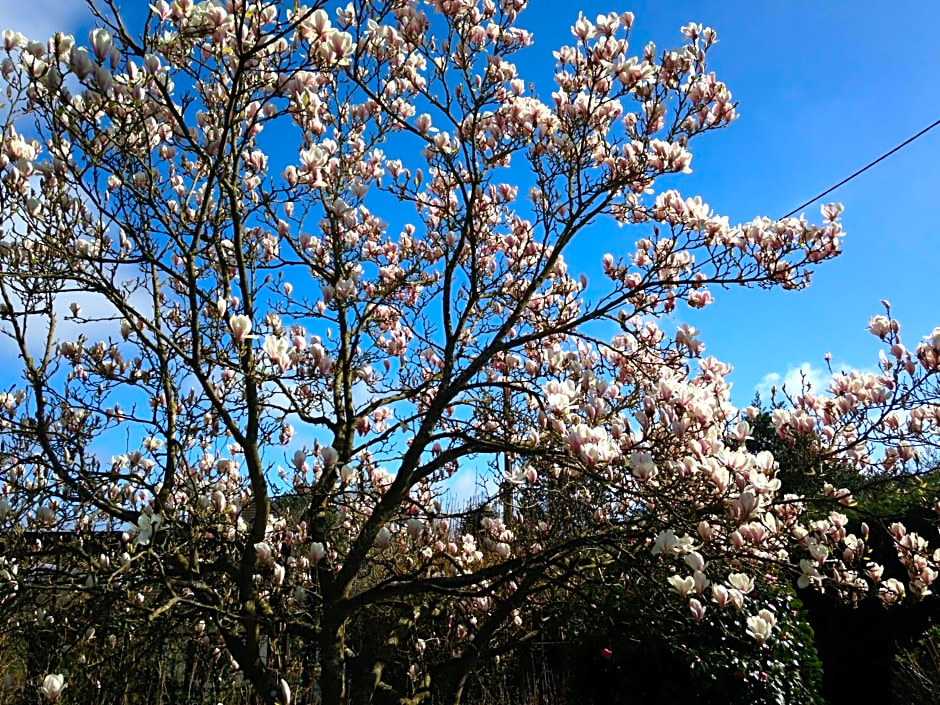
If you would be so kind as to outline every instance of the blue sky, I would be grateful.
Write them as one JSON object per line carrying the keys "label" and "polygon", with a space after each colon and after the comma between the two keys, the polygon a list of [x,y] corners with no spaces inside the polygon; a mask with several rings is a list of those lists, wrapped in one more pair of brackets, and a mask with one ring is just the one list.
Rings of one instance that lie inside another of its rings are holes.
{"label": "blue sky", "polygon": [[[572,39],[568,30],[581,8],[591,18],[600,12],[633,10],[637,18],[632,44],[638,53],[650,38],[663,48],[679,44],[679,27],[692,19],[718,29],[720,41],[712,55],[713,67],[738,99],[741,118],[726,131],[705,136],[693,144],[693,173],[676,184],[685,195],[700,194],[716,211],[743,222],[757,215],[780,216],[940,117],[940,94],[933,89],[938,67],[936,29],[940,24],[940,3],[923,1],[888,4],[871,2],[655,2],[615,3],[608,0],[564,3],[553,0],[532,0],[521,24],[535,33],[536,45],[519,60],[520,73],[545,96],[551,91],[552,50]],[[861,368],[875,365],[878,342],[864,330],[869,316],[880,312],[880,299],[889,299],[911,346],[940,322],[940,307],[936,306],[940,253],[935,226],[938,182],[933,165],[940,154],[940,127],[825,199],[844,202],[845,254],[820,269],[810,289],[799,293],[750,291],[714,292],[718,301],[706,310],[682,315],[702,332],[709,353],[733,364],[734,400],[743,406],[769,373],[781,376],[807,362],[820,369],[824,352],[831,351],[834,361]],[[87,17],[77,0],[0,0],[0,23],[40,39],[59,27],[85,36]],[[620,240],[625,248],[641,233],[598,229],[581,239],[571,263],[595,262]],[[143,1],[122,3],[136,14],[144,8]],[[818,205],[805,209],[812,218],[818,217]]]}
{"label": "blue sky", "polygon": [[[539,62],[548,64],[552,47],[571,39],[567,29],[580,8],[590,17],[605,11],[630,9],[637,15],[633,44],[638,50],[651,38],[662,48],[679,44],[678,28],[692,19],[717,29],[720,41],[711,56],[713,68],[734,94],[741,116],[729,129],[693,141],[693,172],[677,186],[686,195],[698,194],[735,223],[759,215],[780,216],[832,185],[940,117],[940,94],[932,88],[940,64],[936,28],[940,22],[940,4],[933,2],[643,2],[618,4],[594,1],[567,4],[535,0],[526,20],[535,32],[538,55],[531,68],[540,73]],[[936,212],[940,181],[933,166],[940,156],[940,127],[825,199],[844,202],[845,254],[820,268],[810,288],[801,292],[739,290],[715,293],[717,303],[685,318],[702,331],[708,352],[734,365],[734,401],[744,405],[767,374],[781,375],[806,363],[822,369],[824,352],[831,351],[834,362],[859,367],[874,367],[879,342],[865,330],[869,316],[881,313],[880,299],[889,299],[910,347],[940,323],[937,286],[940,281],[940,246]],[[806,209],[808,216],[818,219],[818,204]],[[552,7],[548,16],[538,9]]]}

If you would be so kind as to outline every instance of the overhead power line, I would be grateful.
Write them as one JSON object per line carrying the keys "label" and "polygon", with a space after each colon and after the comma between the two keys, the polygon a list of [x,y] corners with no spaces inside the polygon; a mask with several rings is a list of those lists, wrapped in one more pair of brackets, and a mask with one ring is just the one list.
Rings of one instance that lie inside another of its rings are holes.
{"label": "overhead power line", "polygon": [[919,138],[940,125],[940,118],[920,131],[871,162],[836,184],[815,196],[783,216],[784,219],[794,215],[806,207],[810,205],[849,182]]}

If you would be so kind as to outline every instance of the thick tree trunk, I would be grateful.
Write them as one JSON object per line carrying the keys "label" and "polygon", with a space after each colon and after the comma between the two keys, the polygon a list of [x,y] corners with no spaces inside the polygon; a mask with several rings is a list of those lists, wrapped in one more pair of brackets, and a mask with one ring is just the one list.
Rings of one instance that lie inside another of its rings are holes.
{"label": "thick tree trunk", "polygon": [[432,701],[437,705],[460,705],[469,673],[477,662],[478,658],[475,651],[471,650],[460,657],[452,660],[444,665],[438,673],[432,678]]}
{"label": "thick tree trunk", "polygon": [[265,705],[275,705],[279,695],[279,684],[275,679],[272,673],[264,666],[256,650],[250,649],[236,636],[223,630],[222,635],[228,649],[239,665],[244,676],[251,684],[259,702]]}
{"label": "thick tree trunk", "polygon": [[384,661],[374,661],[370,659],[363,659],[354,670],[351,688],[351,699],[352,705],[371,705],[375,694],[381,683],[385,665]]}
{"label": "thick tree trunk", "polygon": [[407,642],[408,634],[414,628],[415,616],[410,613],[399,618],[396,625],[374,653],[363,653],[358,655],[352,668],[351,701],[353,705],[372,705],[378,690],[383,689],[390,692],[390,686],[382,682],[382,677],[386,667],[394,662],[403,643]]}
{"label": "thick tree trunk", "polygon": [[345,621],[337,623],[335,620],[325,617],[320,639],[321,676],[320,682],[322,705],[346,705],[345,638]]}

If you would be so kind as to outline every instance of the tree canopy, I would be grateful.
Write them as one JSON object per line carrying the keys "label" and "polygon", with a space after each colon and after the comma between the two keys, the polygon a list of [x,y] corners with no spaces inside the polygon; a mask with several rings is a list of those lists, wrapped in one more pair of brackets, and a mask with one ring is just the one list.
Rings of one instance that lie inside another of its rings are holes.
{"label": "tree canopy", "polygon": [[[748,449],[761,409],[731,404],[728,364],[711,357],[691,324],[673,325],[668,315],[706,307],[727,286],[805,288],[815,268],[841,252],[840,205],[823,205],[818,223],[803,216],[733,224],[702,201],[661,184],[691,170],[693,141],[735,120],[733,95],[708,67],[716,31],[690,22],[677,48],[630,47],[631,12],[579,19],[556,56],[554,93],[538,97],[512,61],[533,39],[523,27],[524,0],[360,0],[307,6],[257,0],[155,2],[137,27],[109,0],[90,4],[97,19],[85,45],[65,33],[35,40],[6,30],[0,72],[6,97],[0,127],[0,330],[19,355],[0,405],[0,621],[8,635],[30,630],[47,643],[6,687],[65,700],[122,677],[123,645],[173,656],[151,660],[153,696],[192,697],[193,682],[211,699],[241,697],[267,703],[461,702],[472,674],[561,627],[574,600],[627,602],[651,624],[719,624],[733,647],[771,654],[794,633],[782,585],[815,586],[848,601],[870,592],[887,604],[927,596],[938,573],[928,539],[896,522],[889,531],[905,574],[886,577],[843,511],[855,498],[835,477],[910,476],[937,440],[939,328],[911,350],[889,310],[869,322],[885,349],[875,370],[835,372],[829,390],[798,390],[768,418],[781,447],[803,449],[819,466],[786,469],[813,478],[790,490],[772,451]],[[596,246],[595,234],[616,228],[598,282],[569,269],[565,254]],[[447,498],[456,474],[471,469],[487,480],[469,512]]]}

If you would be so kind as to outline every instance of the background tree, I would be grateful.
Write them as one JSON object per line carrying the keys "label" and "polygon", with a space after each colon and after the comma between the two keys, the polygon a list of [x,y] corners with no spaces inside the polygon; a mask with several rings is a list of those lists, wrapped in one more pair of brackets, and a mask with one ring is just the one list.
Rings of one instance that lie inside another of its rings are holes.
{"label": "background tree", "polygon": [[[815,497],[806,514],[824,522],[833,509],[846,513],[847,530],[864,538],[861,551],[868,566],[881,571],[883,577],[903,581],[909,576],[902,545],[898,546],[898,524],[923,537],[933,537],[936,531],[937,461],[931,451],[899,468],[886,455],[883,464],[862,468],[826,453],[811,433],[778,433],[774,424],[773,409],[779,417],[800,403],[793,400],[813,390],[803,387],[798,395],[784,389],[768,410],[757,396],[751,405],[761,410],[752,423],[753,438],[747,442],[752,451],[770,450],[780,466],[781,491]],[[937,619],[936,603],[915,601],[888,611],[875,594],[845,603],[837,592],[819,593],[808,586],[799,592],[809,608],[805,615],[815,632],[815,640],[823,662],[825,688],[821,691],[832,705],[873,698],[890,702],[905,702],[901,694],[919,692],[929,674],[929,666],[922,672],[920,664],[929,664],[930,639],[928,632]],[[846,503],[841,495],[849,492],[852,501]],[[918,648],[924,648],[923,659],[916,653]],[[822,493],[817,489],[824,482]]]}

